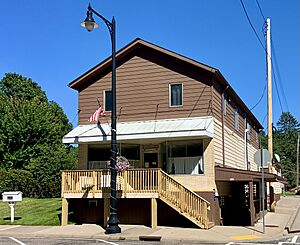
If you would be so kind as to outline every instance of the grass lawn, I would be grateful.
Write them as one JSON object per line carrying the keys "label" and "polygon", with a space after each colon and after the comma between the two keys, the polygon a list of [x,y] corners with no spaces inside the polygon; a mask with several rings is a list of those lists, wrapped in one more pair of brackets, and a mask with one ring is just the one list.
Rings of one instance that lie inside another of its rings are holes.
{"label": "grass lawn", "polygon": [[[47,198],[43,199],[27,198],[23,198],[22,201],[15,204],[15,220],[14,224],[17,225],[60,225],[61,203],[61,198]],[[8,203],[0,201],[0,225],[10,224],[10,208]]]}

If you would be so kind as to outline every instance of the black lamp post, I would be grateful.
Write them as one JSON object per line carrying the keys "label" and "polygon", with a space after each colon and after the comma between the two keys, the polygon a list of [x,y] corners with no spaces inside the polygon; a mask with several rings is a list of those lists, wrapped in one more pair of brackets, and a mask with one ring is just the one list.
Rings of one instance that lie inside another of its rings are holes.
{"label": "black lamp post", "polygon": [[115,166],[116,164],[117,150],[116,127],[116,70],[115,47],[115,21],[114,16],[111,22],[95,11],[89,4],[86,19],[80,24],[86,28],[89,32],[98,27],[98,24],[94,20],[92,15],[93,13],[102,19],[105,23],[110,33],[112,46],[112,101],[111,124],[111,161],[110,165],[111,171],[111,185],[110,210],[110,214],[108,222],[108,226],[106,229],[106,233],[110,234],[115,233],[120,233],[121,229],[118,225],[119,221],[117,215],[117,209],[116,186],[116,170]]}

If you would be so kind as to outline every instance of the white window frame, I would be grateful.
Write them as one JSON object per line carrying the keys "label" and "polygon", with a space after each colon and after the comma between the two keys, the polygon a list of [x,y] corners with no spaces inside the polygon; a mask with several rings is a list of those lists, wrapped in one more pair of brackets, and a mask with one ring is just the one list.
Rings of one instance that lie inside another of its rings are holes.
{"label": "white window frame", "polygon": [[105,112],[111,112],[111,110],[106,110],[106,92],[111,92],[112,94],[112,90],[103,90],[103,108]]}
{"label": "white window frame", "polygon": [[237,131],[239,128],[239,111],[237,107],[235,107],[234,110],[234,127]]}
{"label": "white window frame", "polygon": [[[183,107],[184,90],[184,88],[183,83],[170,83],[169,86],[169,107],[173,107],[171,108],[178,107]],[[181,97],[182,104],[180,105],[171,105],[171,95],[172,89],[171,91],[172,85],[181,85],[182,89],[182,94],[181,92],[182,99]]]}
{"label": "white window frame", "polygon": [[247,137],[246,135],[247,140],[251,140],[252,127],[250,123],[250,122],[247,121],[246,125],[246,129],[250,130],[247,132]]}
{"label": "white window frame", "polygon": [[[200,155],[191,157],[189,156],[181,157],[177,157],[169,156],[169,145],[167,144],[167,152],[166,150],[167,158],[167,172],[171,173],[172,163],[172,161],[177,160],[182,160],[185,165],[187,160],[194,158],[199,158],[199,160],[195,167],[191,173],[176,173],[176,169],[175,171],[175,175],[185,175],[183,176],[191,175],[195,175],[204,176],[205,174],[205,163],[204,159],[205,151],[204,141],[205,140],[201,139],[202,143],[202,152],[203,152],[202,156]],[[185,140],[183,141],[172,141],[167,143],[172,143],[171,144],[172,146],[179,145],[185,145],[185,148],[187,144],[191,143],[191,141],[187,141]],[[199,171],[200,168],[203,173],[198,173],[193,172],[197,169]],[[196,143],[199,141],[197,140],[195,143]]]}
{"label": "white window frame", "polygon": [[222,94],[222,111],[224,116],[226,116],[227,110],[227,104],[228,102],[224,94]]}

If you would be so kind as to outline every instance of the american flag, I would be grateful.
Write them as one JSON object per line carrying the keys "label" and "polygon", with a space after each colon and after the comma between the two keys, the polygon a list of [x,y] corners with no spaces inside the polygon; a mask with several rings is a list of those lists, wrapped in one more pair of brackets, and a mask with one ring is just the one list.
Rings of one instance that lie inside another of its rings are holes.
{"label": "american flag", "polygon": [[101,105],[100,106],[91,116],[90,115],[89,122],[95,121],[98,122],[99,118],[106,115],[105,114],[105,113]]}

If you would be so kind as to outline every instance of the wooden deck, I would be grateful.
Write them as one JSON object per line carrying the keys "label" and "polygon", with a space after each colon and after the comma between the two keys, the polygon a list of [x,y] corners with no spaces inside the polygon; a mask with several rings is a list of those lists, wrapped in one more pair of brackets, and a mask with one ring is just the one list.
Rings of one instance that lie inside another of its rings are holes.
{"label": "wooden deck", "polygon": [[[208,217],[208,211],[210,207],[210,203],[192,191],[188,189],[173,178],[160,169],[131,169],[117,174],[117,198],[158,198],[160,199],[187,218],[200,227],[206,229],[210,228]],[[102,170],[62,171],[62,198],[68,199],[71,198],[110,198],[110,171],[108,170]]]}

